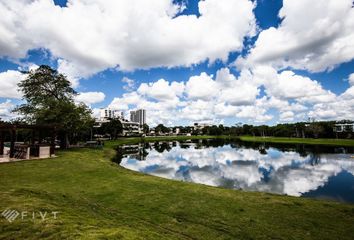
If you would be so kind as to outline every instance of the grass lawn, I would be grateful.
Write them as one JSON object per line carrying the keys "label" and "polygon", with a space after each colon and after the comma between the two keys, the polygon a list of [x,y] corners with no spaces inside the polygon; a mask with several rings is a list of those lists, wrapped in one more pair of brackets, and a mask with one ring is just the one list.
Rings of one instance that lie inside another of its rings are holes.
{"label": "grass lawn", "polygon": [[49,218],[43,222],[37,217],[33,220],[29,218],[21,219],[20,215],[12,224],[0,216],[0,239],[203,239],[348,239],[353,239],[354,225],[354,205],[260,193],[243,192],[163,179],[131,171],[118,166],[110,161],[116,152],[111,147],[118,144],[138,142],[140,139],[127,139],[108,143],[103,150],[93,149],[81,149],[58,152],[58,158],[0,164],[0,193],[1,211],[7,208],[30,212],[35,211],[59,211],[57,219]]}
{"label": "grass lawn", "polygon": [[295,138],[275,137],[262,137],[244,136],[240,136],[242,137],[238,137],[243,141],[254,142],[263,142],[284,143],[304,144],[323,145],[328,145],[347,146],[354,146],[354,140],[352,139],[325,139],[301,138]]}

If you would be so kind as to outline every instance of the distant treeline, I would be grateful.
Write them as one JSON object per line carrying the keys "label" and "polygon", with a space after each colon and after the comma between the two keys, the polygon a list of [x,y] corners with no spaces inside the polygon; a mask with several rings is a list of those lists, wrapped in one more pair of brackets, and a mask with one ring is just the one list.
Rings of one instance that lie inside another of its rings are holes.
{"label": "distant treeline", "polygon": [[181,133],[189,132],[193,135],[197,135],[201,134],[206,135],[233,135],[240,136],[244,135],[259,136],[286,137],[309,138],[353,138],[354,134],[352,128],[345,129],[343,132],[339,132],[335,131],[335,124],[342,123],[351,123],[354,121],[344,120],[339,122],[333,121],[315,121],[307,122],[289,123],[279,124],[274,126],[270,126],[264,125],[257,126],[246,124],[238,124],[234,126],[229,127],[229,126],[218,125],[208,126],[198,130],[196,130],[191,127],[178,127]]}
{"label": "distant treeline", "polygon": [[352,121],[345,120],[340,122],[330,121],[318,121],[308,122],[290,123],[280,124],[273,126],[269,126],[265,125],[255,126],[246,124],[242,125],[238,125],[230,127],[222,126],[224,125],[206,127],[201,130],[202,134],[219,135],[236,135],[240,136],[243,135],[262,136],[285,137],[310,138],[353,138],[354,134],[352,128],[345,129],[343,132],[337,132],[335,129],[335,124],[342,123],[352,123]]}

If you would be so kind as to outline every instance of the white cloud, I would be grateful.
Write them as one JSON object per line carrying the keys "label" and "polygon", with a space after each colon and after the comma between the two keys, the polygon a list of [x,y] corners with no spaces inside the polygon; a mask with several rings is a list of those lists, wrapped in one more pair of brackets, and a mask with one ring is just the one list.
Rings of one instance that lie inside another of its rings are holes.
{"label": "white cloud", "polygon": [[274,118],[272,117],[274,116],[267,114],[266,115],[267,109],[256,106],[246,106],[242,107],[240,112],[235,115],[240,118],[251,119],[255,122],[265,122],[270,120]]}
{"label": "white cloud", "polygon": [[214,119],[215,117],[213,113],[214,113],[214,104],[213,104],[208,101],[206,101],[199,99],[195,101],[190,101],[187,106],[180,110],[180,117],[187,119],[191,121],[206,122],[215,122]]}
{"label": "white cloud", "polygon": [[348,80],[350,85],[353,86],[354,86],[354,73],[353,73],[349,75]]}
{"label": "white cloud", "polygon": [[294,119],[295,114],[291,111],[285,111],[287,112],[282,112],[280,115],[280,120],[283,121],[288,121],[286,122],[290,121],[293,121]]}
{"label": "white cloud", "polygon": [[336,96],[335,100],[331,102],[325,103],[320,103],[314,104],[311,110],[308,114],[309,117],[312,117],[317,119],[326,120],[335,120],[350,119],[354,119],[354,87],[349,87],[345,92],[338,96]]}
{"label": "white cloud", "polygon": [[88,105],[90,105],[104,101],[105,97],[105,94],[101,92],[81,92],[75,97],[75,101],[84,103]]}
{"label": "white cloud", "polygon": [[141,84],[137,91],[139,93],[155,99],[158,100],[164,101],[165,100],[172,100],[176,98],[177,96],[181,96],[184,90],[184,85],[183,83],[173,82],[171,84],[167,81],[163,79],[148,84],[144,83]]}
{"label": "white cloud", "polygon": [[123,77],[121,81],[126,84],[123,87],[124,90],[129,91],[133,91],[135,88],[135,82],[134,80],[127,77]]}
{"label": "white cloud", "polygon": [[230,52],[243,50],[243,38],[254,34],[256,26],[253,11],[255,4],[247,0],[205,0],[198,3],[200,16],[192,15],[177,15],[185,8],[171,0],[133,0],[128,2],[120,0],[72,0],[68,2],[67,7],[61,8],[50,1],[21,1],[3,0],[0,4],[0,35],[0,56],[7,56],[13,58],[22,58],[26,56],[28,50],[42,48],[49,49],[53,56],[58,59],[59,70],[67,74],[75,86],[78,77],[86,77],[108,68],[118,68],[122,70],[147,69],[154,67],[165,67],[188,66],[207,60],[214,61],[218,59],[226,61]]}
{"label": "white cloud", "polygon": [[212,76],[210,76],[204,72],[198,76],[194,76],[190,77],[186,84],[186,92],[189,98],[194,99],[209,100],[219,94],[216,82],[212,79]]}
{"label": "white cloud", "polygon": [[346,90],[341,96],[342,99],[349,100],[354,100],[354,86],[352,86]]}
{"label": "white cloud", "polygon": [[252,66],[259,64],[271,64],[277,68],[282,68],[289,67],[317,72],[332,68],[341,63],[351,61],[354,57],[354,9],[352,0],[320,0],[312,1],[309,8],[309,0],[283,0],[283,6],[278,16],[284,19],[278,28],[272,27],[261,32],[255,44],[246,59],[239,58],[236,64],[240,67],[245,65]]}
{"label": "white cloud", "polygon": [[142,99],[142,97],[136,92],[133,92],[129,93],[125,93],[121,98],[119,97],[114,98],[112,102],[110,103],[108,107],[115,110],[127,110],[129,109],[131,105],[138,105]]}
{"label": "white cloud", "polygon": [[93,108],[92,111],[92,117],[98,119],[96,118],[100,118],[101,110],[101,108]]}
{"label": "white cloud", "polygon": [[252,78],[250,78],[243,72],[241,72],[241,75],[238,80],[233,74],[231,74],[229,68],[224,68],[217,71],[216,78],[216,82],[221,85],[219,86],[220,92],[220,101],[228,103],[232,105],[248,105],[253,104],[260,92],[257,85],[255,83]]}
{"label": "white cloud", "polygon": [[83,67],[83,65],[77,66],[76,66],[71,63],[67,61],[62,59],[58,59],[57,64],[58,62],[58,72],[64,74],[70,82],[73,88],[75,88],[79,86],[79,81],[81,77],[87,77],[91,74],[86,74],[85,72],[87,71],[79,69]]}
{"label": "white cloud", "polygon": [[[238,78],[232,74],[229,69],[223,68],[218,71],[215,76],[204,73],[191,77],[185,82],[172,82],[162,79],[153,82],[141,84],[136,91],[132,91],[114,99],[109,106],[111,108],[126,111],[133,109],[142,108],[146,109],[148,114],[148,124],[153,125],[160,123],[171,125],[182,123],[205,122],[217,124],[222,122],[224,118],[231,118],[237,121],[253,123],[265,123],[271,121],[291,122],[296,121],[305,121],[309,117],[313,117],[319,120],[354,118],[354,88],[348,88],[344,93],[337,95],[323,88],[320,83],[307,77],[298,75],[291,71],[278,72],[272,67],[258,67],[251,70],[244,69]],[[260,87],[264,87],[264,96],[260,92]]]}
{"label": "white cloud", "polygon": [[0,97],[7,98],[14,98],[19,99],[23,96],[22,95],[19,90],[17,85],[19,82],[25,78],[25,74],[22,74],[21,72],[13,70],[8,70],[5,72],[1,72],[0,75]]}
{"label": "white cloud", "polygon": [[274,68],[267,66],[258,66],[254,68],[253,67],[252,72],[253,76],[258,84],[262,84],[265,88],[266,93],[270,96],[281,99],[295,99],[300,102],[326,102],[333,101],[335,97],[333,93],[327,90],[323,89],[320,83],[316,81],[304,76],[298,75],[291,71],[283,71],[279,73]]}
{"label": "white cloud", "polygon": [[302,112],[307,110],[308,108],[304,105],[297,102],[290,103],[288,100],[280,99],[277,98],[272,96],[273,97],[267,98],[263,98],[259,100],[259,105],[271,109],[276,109],[280,112],[285,112],[289,111],[296,112]]}
{"label": "white cloud", "polygon": [[[231,73],[230,69],[226,68],[219,69],[214,76],[203,72],[198,75],[192,76],[185,82],[178,82],[161,79],[147,83],[143,83],[135,87],[135,81],[127,78],[122,79],[129,91],[121,96],[114,98],[109,107],[127,112],[132,109],[143,108],[148,111],[148,124],[155,125],[159,123],[170,124],[190,123],[196,121],[214,123],[220,123],[225,118],[232,118],[236,121],[246,121],[252,123],[264,123],[272,120],[284,122],[303,121],[310,117],[318,119],[330,119],[353,118],[354,100],[354,88],[348,88],[344,93],[337,95],[326,89],[317,81],[289,70],[282,71],[268,65],[264,64],[242,69],[238,77]],[[351,82],[352,75],[347,78]]]}
{"label": "white cloud", "polygon": [[16,106],[9,100],[5,100],[7,101],[0,103],[0,119],[5,120],[9,120],[14,117],[17,116],[10,111]]}

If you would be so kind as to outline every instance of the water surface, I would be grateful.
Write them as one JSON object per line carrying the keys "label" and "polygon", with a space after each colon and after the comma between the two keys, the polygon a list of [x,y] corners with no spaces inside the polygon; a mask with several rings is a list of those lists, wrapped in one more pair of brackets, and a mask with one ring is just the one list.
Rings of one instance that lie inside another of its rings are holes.
{"label": "water surface", "polygon": [[256,191],[325,199],[354,203],[354,165],[354,148],[346,148],[325,146],[249,143],[237,141],[213,140],[196,140],[198,141],[170,142],[159,142],[134,145],[129,145],[119,148],[116,160],[122,166],[129,169],[165,178],[198,183],[213,186],[250,191]]}

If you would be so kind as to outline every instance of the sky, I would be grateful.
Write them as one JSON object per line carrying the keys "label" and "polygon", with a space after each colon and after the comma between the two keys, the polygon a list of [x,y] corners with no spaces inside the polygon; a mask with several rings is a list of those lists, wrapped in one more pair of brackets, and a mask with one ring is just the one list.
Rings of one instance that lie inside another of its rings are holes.
{"label": "sky", "polygon": [[74,101],[86,103],[92,110],[94,116],[98,116],[101,107],[122,111],[129,117],[129,111],[142,108],[147,110],[147,122],[151,127],[161,123],[169,126],[178,125],[190,125],[196,122],[229,125],[244,123],[258,125],[305,121],[309,119],[322,120],[354,119],[354,9],[352,0],[203,0],[128,0],[0,0],[0,102],[0,118],[7,120],[18,117],[10,111],[23,101],[16,84],[26,77],[22,70],[34,70],[41,65],[48,65],[65,74],[78,94]]}

